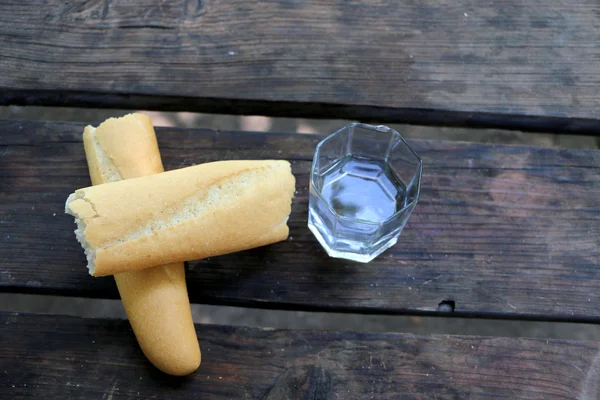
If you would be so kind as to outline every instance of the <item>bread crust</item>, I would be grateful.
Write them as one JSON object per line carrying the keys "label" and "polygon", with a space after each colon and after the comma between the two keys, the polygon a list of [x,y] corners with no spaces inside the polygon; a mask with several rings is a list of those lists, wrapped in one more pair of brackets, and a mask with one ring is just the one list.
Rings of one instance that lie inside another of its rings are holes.
{"label": "bread crust", "polygon": [[[186,375],[196,370],[201,363],[201,354],[191,313],[185,278],[184,264],[179,262],[130,272],[119,273],[114,276],[126,313],[139,344],[146,357],[160,370],[171,375]],[[123,179],[129,179],[164,172],[155,134],[150,118],[142,114],[130,114],[121,118],[111,118],[96,128],[89,126],[84,129],[83,139],[92,185],[98,185]]]}
{"label": "bread crust", "polygon": [[80,228],[78,237],[86,250],[92,275],[101,276],[142,269],[149,266],[204,258],[257,247],[286,239],[288,235],[287,220],[291,211],[291,202],[295,189],[295,182],[289,162],[280,160],[238,160],[208,163],[148,176],[79,189],[67,199],[66,211],[75,216]]}

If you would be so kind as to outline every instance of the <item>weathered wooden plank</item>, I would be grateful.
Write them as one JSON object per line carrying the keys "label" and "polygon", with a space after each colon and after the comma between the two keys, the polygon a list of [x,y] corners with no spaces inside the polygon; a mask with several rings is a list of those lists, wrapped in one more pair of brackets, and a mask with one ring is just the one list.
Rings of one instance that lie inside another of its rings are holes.
{"label": "weathered wooden plank", "polygon": [[[211,130],[160,128],[156,130],[166,169],[221,159],[246,158],[281,158],[291,160],[297,181],[297,191],[290,220],[291,233],[288,241],[259,249],[188,263],[188,287],[193,302],[274,308],[315,309],[386,313],[434,313],[443,300],[453,301],[457,314],[510,318],[527,318],[600,321],[600,152],[428,141],[410,141],[424,161],[422,197],[397,245],[368,265],[328,258],[307,228],[308,173],[318,136],[243,132],[216,132]],[[73,190],[90,184],[80,136],[83,128],[80,124],[7,121],[0,121],[0,290],[100,297],[117,297],[112,278],[92,278],[87,274],[84,255],[73,234],[73,219],[63,213],[64,201]]]}
{"label": "weathered wooden plank", "polygon": [[127,322],[122,320],[84,319],[75,317],[30,315],[0,313],[0,341],[11,345],[0,346],[0,398],[89,399],[201,398],[222,399],[447,399],[567,399],[590,400],[599,398],[600,349],[597,343],[553,340],[494,338],[466,336],[417,336],[410,334],[358,333],[311,331],[283,331],[236,327],[197,325],[196,329],[203,349],[203,360],[200,369],[187,378],[169,377],[155,370],[146,360],[137,345]]}
{"label": "weathered wooden plank", "polygon": [[[163,3],[154,1],[120,2],[105,0],[63,2],[56,0],[41,3],[30,1],[0,3],[0,70],[0,104],[39,104],[166,109],[273,115],[331,117],[480,125],[499,124],[503,127],[598,132],[600,45],[599,6],[596,0],[579,0],[570,2],[533,0],[515,1],[341,1],[327,0],[308,1],[180,0]],[[564,120],[540,122],[535,116],[556,117]]]}

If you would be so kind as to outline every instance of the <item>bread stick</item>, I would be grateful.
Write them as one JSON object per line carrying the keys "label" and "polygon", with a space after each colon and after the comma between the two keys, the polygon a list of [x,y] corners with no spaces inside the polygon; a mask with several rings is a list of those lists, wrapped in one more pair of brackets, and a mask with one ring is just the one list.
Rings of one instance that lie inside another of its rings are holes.
{"label": "bread stick", "polygon": [[[170,375],[186,375],[196,370],[200,364],[201,354],[191,314],[185,279],[184,264],[179,262],[131,272],[118,273],[114,276],[126,313],[139,344],[146,357],[160,370]],[[95,185],[164,172],[153,127],[149,117],[141,114],[131,114],[121,118],[107,120],[97,128],[89,126],[84,129],[83,140],[92,184]]]}
{"label": "bread stick", "polygon": [[289,162],[277,160],[255,161],[224,161],[208,163],[143,177],[131,179],[80,189],[68,197],[65,211],[74,216],[78,225],[76,235],[86,252],[90,272],[94,277],[142,269],[149,266],[204,258],[257,247],[283,240],[288,236],[287,220],[291,211],[291,202],[295,189],[295,180]]}

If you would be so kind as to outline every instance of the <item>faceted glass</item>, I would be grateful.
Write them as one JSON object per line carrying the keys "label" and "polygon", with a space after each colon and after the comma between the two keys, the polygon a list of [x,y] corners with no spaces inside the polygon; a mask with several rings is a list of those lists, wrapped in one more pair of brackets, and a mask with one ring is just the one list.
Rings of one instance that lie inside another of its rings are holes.
{"label": "faceted glass", "polygon": [[331,257],[340,258],[367,263],[395,244],[419,197],[422,171],[422,163],[420,159],[398,132],[388,127],[352,123],[326,138],[317,145],[311,170],[308,226],[323,247]]}

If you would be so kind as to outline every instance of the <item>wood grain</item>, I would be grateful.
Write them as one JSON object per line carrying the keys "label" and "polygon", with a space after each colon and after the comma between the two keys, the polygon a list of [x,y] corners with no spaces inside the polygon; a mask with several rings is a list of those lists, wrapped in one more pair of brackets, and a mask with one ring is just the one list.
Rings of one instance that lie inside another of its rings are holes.
{"label": "wood grain", "polygon": [[[33,104],[144,108],[278,115],[482,125],[497,124],[524,129],[561,129],[597,133],[600,102],[598,73],[600,66],[600,7],[596,0],[558,1],[527,0],[493,1],[374,1],[296,0],[291,1],[197,0],[119,2],[108,0],[47,1],[43,3],[28,1],[0,3],[0,89],[0,104]],[[535,117],[554,117],[559,119],[541,122]]]}
{"label": "wood grain", "polygon": [[[166,170],[219,159],[254,159],[275,158],[291,160],[297,181],[297,191],[290,220],[291,231],[289,240],[259,249],[188,263],[188,288],[192,302],[309,310],[332,310],[377,313],[435,313],[444,300],[440,311],[454,311],[454,315],[590,321],[600,321],[600,150],[564,150],[415,140],[410,142],[425,162],[421,198],[397,245],[368,265],[328,258],[307,228],[308,173],[314,149],[321,136],[242,132],[218,132],[206,129],[158,128],[157,135]],[[0,290],[6,291],[117,298],[113,280],[89,277],[83,252],[75,239],[73,218],[63,213],[65,199],[74,189],[90,185],[81,138],[83,125],[67,123],[0,121]]]}
{"label": "wood grain", "polygon": [[137,346],[127,321],[0,313],[0,341],[11,345],[0,347],[0,398],[89,399],[141,399],[152,398],[187,399],[370,399],[487,399],[491,398],[561,400],[595,400],[599,397],[600,351],[597,343],[571,341],[450,336],[417,336],[410,334],[359,333],[263,330],[254,328],[197,325],[196,329],[204,350],[202,365],[197,372],[186,378],[175,378],[160,373],[149,364]]}

